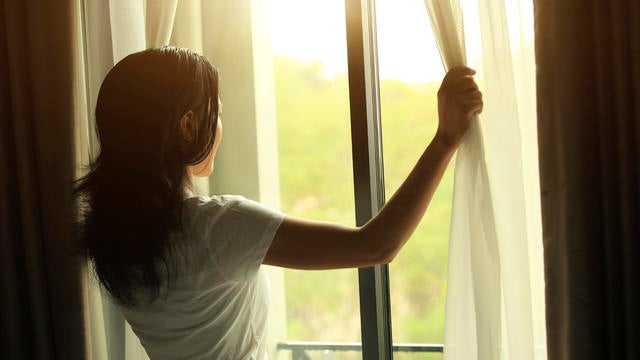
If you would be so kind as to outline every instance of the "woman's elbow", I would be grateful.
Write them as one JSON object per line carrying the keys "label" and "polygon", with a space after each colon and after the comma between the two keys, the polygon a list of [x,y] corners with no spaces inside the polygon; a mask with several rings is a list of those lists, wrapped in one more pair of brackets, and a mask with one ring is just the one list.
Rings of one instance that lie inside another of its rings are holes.
{"label": "woman's elbow", "polygon": [[395,245],[393,241],[388,241],[389,239],[383,236],[376,236],[369,234],[361,228],[360,233],[361,238],[360,241],[366,248],[365,253],[367,254],[365,262],[369,263],[371,266],[390,263],[395,258],[401,248]]}
{"label": "woman's elbow", "polygon": [[399,250],[400,249],[387,249],[389,248],[381,250],[380,252],[377,260],[377,264],[388,264],[392,262],[395,258]]}

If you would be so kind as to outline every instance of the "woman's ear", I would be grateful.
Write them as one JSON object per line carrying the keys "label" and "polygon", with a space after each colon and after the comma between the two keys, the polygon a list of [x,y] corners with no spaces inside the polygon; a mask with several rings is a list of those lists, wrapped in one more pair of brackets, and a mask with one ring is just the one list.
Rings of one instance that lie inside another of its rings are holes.
{"label": "woman's ear", "polygon": [[189,110],[180,118],[179,123],[181,134],[185,142],[190,142],[194,139],[195,133],[195,125],[194,114],[192,110]]}

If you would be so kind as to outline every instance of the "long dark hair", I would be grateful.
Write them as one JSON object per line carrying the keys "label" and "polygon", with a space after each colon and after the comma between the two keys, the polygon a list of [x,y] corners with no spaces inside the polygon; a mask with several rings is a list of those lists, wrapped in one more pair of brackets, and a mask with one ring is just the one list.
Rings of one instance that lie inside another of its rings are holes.
{"label": "long dark hair", "polygon": [[[182,206],[186,189],[190,187],[187,166],[197,164],[204,160],[212,150],[218,118],[218,72],[206,58],[183,48],[163,47],[150,49],[129,55],[115,65],[109,72],[103,82],[98,96],[95,115],[97,132],[100,142],[100,155],[90,164],[90,172],[77,182],[75,190],[80,212],[78,237],[83,254],[89,259],[100,282],[117,302],[126,306],[135,306],[140,300],[140,294],[145,294],[148,301],[158,298],[163,280],[169,281],[178,269],[172,265],[170,238],[182,230]],[[188,142],[182,135],[179,119],[190,110],[194,112],[195,127]]]}

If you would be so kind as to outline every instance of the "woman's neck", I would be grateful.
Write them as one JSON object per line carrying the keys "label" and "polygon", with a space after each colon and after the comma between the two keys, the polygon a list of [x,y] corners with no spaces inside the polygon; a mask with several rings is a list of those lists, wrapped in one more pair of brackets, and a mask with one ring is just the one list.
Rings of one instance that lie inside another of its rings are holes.
{"label": "woman's neck", "polygon": [[191,173],[187,171],[187,175],[184,187],[183,194],[185,195],[183,195],[185,199],[192,197],[196,195],[195,190],[193,183],[193,177]]}

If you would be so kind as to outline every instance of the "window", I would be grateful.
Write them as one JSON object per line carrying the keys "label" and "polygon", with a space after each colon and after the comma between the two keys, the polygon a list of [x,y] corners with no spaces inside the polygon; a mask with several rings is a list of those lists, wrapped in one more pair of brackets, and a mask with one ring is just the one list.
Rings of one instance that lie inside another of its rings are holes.
{"label": "window", "polygon": [[[322,1],[269,0],[268,4],[275,85],[281,210],[296,216],[353,224],[357,215],[362,224],[401,183],[435,132],[437,124],[436,91],[444,73],[428,21],[425,7],[421,0],[377,0],[377,17],[368,2],[349,1],[340,0]],[[393,327],[395,359],[440,359],[442,346],[424,343],[441,343],[443,335],[447,245],[453,174],[449,171],[434,198],[429,214],[405,249],[392,264],[389,279],[386,266],[370,269],[315,272],[284,270],[284,297],[286,312],[286,339],[280,339],[278,357],[301,359],[356,359],[389,357],[391,333]],[[375,65],[380,60],[380,94],[378,98]],[[366,100],[362,107],[357,106],[354,96]],[[378,105],[381,109],[382,129],[375,122],[379,118]],[[357,151],[360,162],[354,164],[352,153]],[[366,330],[361,344],[361,319]],[[345,15],[349,17],[349,29],[345,28]],[[407,34],[414,36],[409,43]],[[377,29],[378,43],[374,43]]]}
{"label": "window", "polygon": [[[285,0],[244,0],[232,3],[202,2],[203,52],[220,68],[224,114],[224,137],[210,184],[213,193],[238,193],[280,208],[292,215],[351,224],[363,224],[376,212],[404,178],[436,130],[435,92],[442,75],[441,65],[433,41],[424,4],[419,0],[378,0],[379,12],[376,18],[372,1],[341,0],[313,1]],[[442,342],[446,245],[451,186],[445,179],[420,230],[407,246],[429,249],[403,251],[392,265],[365,269],[315,272],[268,268],[272,286],[272,307],[270,315],[271,358],[328,359],[384,359],[394,356],[399,359],[441,358],[442,346],[426,344]],[[401,43],[423,44],[410,49]]]}

